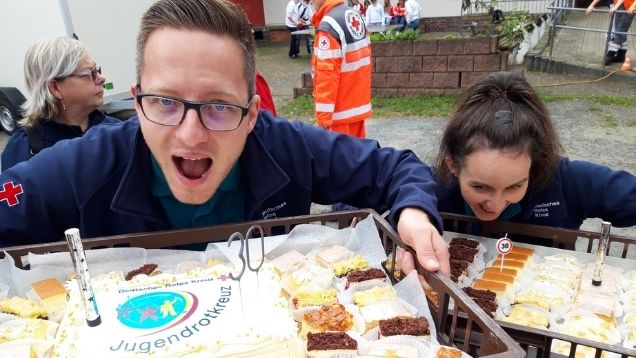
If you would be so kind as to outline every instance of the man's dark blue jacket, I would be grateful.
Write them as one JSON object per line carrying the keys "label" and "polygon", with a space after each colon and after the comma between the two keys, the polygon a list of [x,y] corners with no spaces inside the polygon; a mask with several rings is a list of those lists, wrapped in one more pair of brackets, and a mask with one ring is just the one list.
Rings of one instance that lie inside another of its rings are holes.
{"label": "man's dark blue jacket", "polygon": [[[150,187],[152,173],[150,152],[142,136],[137,117],[119,125],[97,126],[82,137],[60,142],[54,146],[0,174],[0,184],[10,191],[22,193],[0,201],[0,247],[19,244],[39,243],[63,240],[63,230],[77,226],[84,238],[170,229],[161,205],[152,195]],[[441,232],[441,221],[437,213],[436,186],[431,171],[411,152],[379,147],[376,141],[358,139],[301,123],[273,117],[269,112],[261,111],[255,128],[249,135],[240,160],[245,181],[245,220],[251,220],[308,214],[312,202],[323,204],[342,202],[358,207],[391,208],[390,219],[394,225],[401,209],[407,207],[418,207],[429,213],[431,220]]]}
{"label": "man's dark blue jacket", "polygon": [[[521,212],[507,221],[572,229],[579,229],[584,220],[588,218],[601,218],[612,223],[615,227],[624,227],[636,225],[636,176],[624,171],[615,171],[601,165],[583,161],[571,161],[567,158],[562,158],[560,164],[550,184],[544,189],[526,194],[520,203]],[[448,187],[439,184],[438,200],[440,212],[448,212],[460,214],[465,214],[465,208],[464,201],[458,186]]]}

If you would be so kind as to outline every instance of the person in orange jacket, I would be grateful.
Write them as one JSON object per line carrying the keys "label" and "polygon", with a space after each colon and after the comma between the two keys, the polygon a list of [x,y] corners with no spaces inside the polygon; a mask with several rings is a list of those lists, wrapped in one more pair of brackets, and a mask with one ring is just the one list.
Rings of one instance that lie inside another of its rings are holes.
{"label": "person in orange jacket", "polygon": [[316,29],[314,44],[314,54],[312,58],[312,68],[316,121],[319,126],[338,132],[352,135],[364,139],[366,135],[364,121],[371,117],[371,51],[370,42],[363,18],[360,13],[345,5],[343,0],[314,0],[316,11],[312,19],[312,24]]}

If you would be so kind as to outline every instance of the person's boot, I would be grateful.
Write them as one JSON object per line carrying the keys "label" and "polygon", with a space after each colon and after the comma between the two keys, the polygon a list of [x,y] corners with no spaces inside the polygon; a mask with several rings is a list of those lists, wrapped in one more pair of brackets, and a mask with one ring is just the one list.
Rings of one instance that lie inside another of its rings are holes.
{"label": "person's boot", "polygon": [[627,49],[619,49],[617,52],[614,62],[623,63],[625,60]]}
{"label": "person's boot", "polygon": [[617,52],[615,51],[608,51],[605,56],[604,61],[604,65],[607,66],[617,61],[615,61],[617,54]]}

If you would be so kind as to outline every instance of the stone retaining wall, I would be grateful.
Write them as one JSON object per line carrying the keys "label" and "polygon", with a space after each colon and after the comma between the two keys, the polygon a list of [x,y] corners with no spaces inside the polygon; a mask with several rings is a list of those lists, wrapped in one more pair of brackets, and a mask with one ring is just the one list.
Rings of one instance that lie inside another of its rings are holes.
{"label": "stone retaining wall", "polygon": [[[380,97],[411,97],[429,94],[456,94],[462,89],[473,84],[479,79],[490,73],[508,69],[508,53],[498,51],[498,37],[473,37],[471,38],[435,39],[408,41],[394,41],[374,42],[372,49],[372,95]],[[308,73],[302,75],[302,83],[303,87],[294,89],[295,97],[305,93],[311,94],[312,81]]]}

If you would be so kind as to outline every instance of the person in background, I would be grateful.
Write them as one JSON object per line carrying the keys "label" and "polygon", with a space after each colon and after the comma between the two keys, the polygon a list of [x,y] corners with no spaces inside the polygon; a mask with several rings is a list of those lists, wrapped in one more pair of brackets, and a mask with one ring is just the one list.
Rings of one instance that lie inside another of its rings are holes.
{"label": "person in background", "polygon": [[[377,142],[331,132],[302,122],[275,117],[268,111],[259,111],[261,99],[255,92],[255,44],[246,15],[239,6],[228,0],[158,0],[142,16],[137,42],[137,83],[130,88],[138,116],[118,125],[96,127],[80,138],[59,143],[25,163],[0,173],[3,198],[0,202],[0,247],[60,241],[66,228],[78,227],[83,238],[183,228],[188,228],[309,214],[312,202],[323,204],[342,202],[359,207],[391,209],[388,218],[404,240],[411,242],[425,268],[449,273],[448,249],[440,234],[441,220],[437,212],[436,187],[431,171],[412,151],[380,147]],[[356,18],[363,27],[361,15],[346,7]]]}
{"label": "person in background", "polygon": [[286,8],[285,24],[287,28],[290,33],[290,46],[288,54],[289,58],[295,59],[299,57],[300,49],[300,40],[299,36],[294,35],[293,33],[298,30],[298,26],[300,23],[298,16],[298,11],[300,4],[300,0],[290,0],[287,5]]}
{"label": "person in background", "polygon": [[[609,10],[609,15],[613,17],[613,23],[611,36],[608,40],[608,50],[604,59],[604,65],[609,65],[613,63],[623,63],[625,60],[628,48],[627,35],[623,34],[628,32],[634,18],[634,11],[636,8],[636,1],[632,0],[614,0],[613,3]],[[586,14],[590,15],[594,9],[596,4],[601,0],[593,0],[586,10]],[[623,12],[615,13],[616,10],[625,10],[628,12]],[[614,33],[616,32],[623,32],[621,33]]]}
{"label": "person in background", "polygon": [[384,23],[385,25],[389,25],[391,23],[391,19],[390,10],[392,5],[390,0],[384,0],[384,9],[383,7],[384,13]]}
{"label": "person in background", "polygon": [[358,0],[352,0],[352,8],[357,11],[361,14],[363,15],[366,13],[366,9],[362,1]]}
{"label": "person in background", "polygon": [[58,141],[82,136],[91,127],[104,123],[119,123],[118,119],[105,115],[96,109],[103,104],[103,85],[107,79],[101,74],[101,68],[97,66],[85,45],[77,40],[65,37],[58,37],[37,42],[27,50],[24,67],[25,83],[30,94],[22,108],[25,117],[20,121],[21,127],[11,137],[7,143],[1,157],[3,171],[19,163],[27,160],[45,148],[52,146]]}
{"label": "person in background", "polygon": [[410,29],[417,30],[420,24],[421,8],[419,4],[416,0],[406,0],[405,5],[405,14],[407,27]]}
{"label": "person in background", "polygon": [[[299,4],[299,8],[298,13],[299,21],[303,24],[299,27],[306,28],[311,25],[311,20],[313,16],[313,7],[310,3],[310,0],[301,0]],[[308,34],[299,36],[300,41],[304,40],[308,56],[312,54],[312,50],[311,35]]]}
{"label": "person in background", "polygon": [[391,16],[391,24],[398,25],[402,25],[395,30],[397,31],[403,31],[406,26],[406,13],[404,5],[404,0],[398,0],[396,4],[390,7],[389,13]]}
{"label": "person in background", "polygon": [[371,0],[371,4],[367,7],[365,21],[368,26],[382,26],[384,22],[384,10],[383,6],[377,3],[377,0]]}
{"label": "person in background", "polygon": [[[319,126],[338,132],[352,135],[361,138],[366,138],[364,121],[371,117],[371,48],[364,21],[359,13],[345,5],[343,0],[313,0],[317,10],[312,20],[312,24],[316,29],[314,44],[314,54],[312,61],[313,85],[316,121]],[[328,17],[331,21],[326,21],[324,17]]]}
{"label": "person in background", "polygon": [[270,111],[274,116],[277,116],[275,105],[271,92],[270,88],[263,74],[260,70],[256,69],[256,73],[255,88],[256,94],[260,96],[261,102],[261,109]]}

